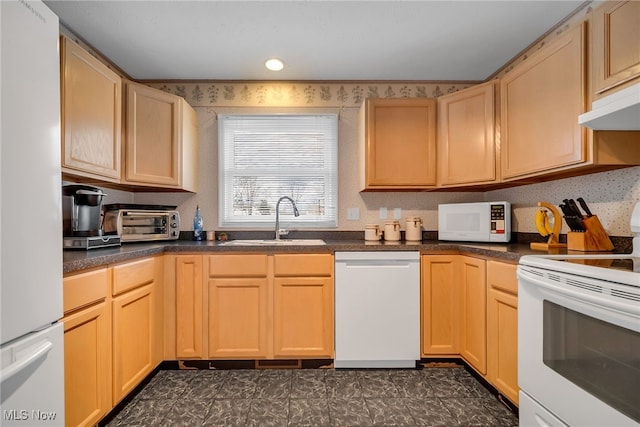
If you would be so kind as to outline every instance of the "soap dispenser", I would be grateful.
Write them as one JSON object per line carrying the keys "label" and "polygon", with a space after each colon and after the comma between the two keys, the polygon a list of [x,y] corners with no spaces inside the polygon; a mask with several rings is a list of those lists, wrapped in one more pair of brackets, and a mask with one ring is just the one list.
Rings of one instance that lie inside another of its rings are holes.
{"label": "soap dispenser", "polygon": [[203,220],[199,206],[198,204],[197,206],[193,222],[193,240],[200,241],[204,240],[203,224]]}

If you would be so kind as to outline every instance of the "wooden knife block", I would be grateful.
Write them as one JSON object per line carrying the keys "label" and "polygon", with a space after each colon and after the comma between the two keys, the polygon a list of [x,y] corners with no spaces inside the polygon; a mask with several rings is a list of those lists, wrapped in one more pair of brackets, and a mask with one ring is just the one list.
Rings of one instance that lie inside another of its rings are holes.
{"label": "wooden knife block", "polygon": [[606,232],[602,226],[597,216],[593,216],[589,217],[583,217],[583,222],[587,231],[583,232],[567,232],[567,249],[570,250],[587,252],[592,251],[610,251],[614,249],[614,246]]}

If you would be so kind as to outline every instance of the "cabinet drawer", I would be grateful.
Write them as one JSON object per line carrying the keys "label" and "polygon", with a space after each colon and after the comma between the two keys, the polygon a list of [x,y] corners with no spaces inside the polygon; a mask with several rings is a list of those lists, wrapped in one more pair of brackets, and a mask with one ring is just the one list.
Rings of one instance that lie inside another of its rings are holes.
{"label": "cabinet drawer", "polygon": [[268,269],[267,264],[267,254],[240,254],[238,255],[215,255],[209,256],[209,277],[266,277]]}
{"label": "cabinet drawer", "polygon": [[113,289],[112,293],[114,296],[126,291],[148,284],[154,281],[155,277],[155,258],[146,258],[141,260],[118,265],[113,268]]}
{"label": "cabinet drawer", "polygon": [[490,287],[500,289],[517,295],[518,288],[517,283],[516,270],[517,266],[514,264],[508,264],[500,262],[488,261],[487,270],[488,283]]}
{"label": "cabinet drawer", "polygon": [[333,262],[333,257],[329,254],[276,254],[274,257],[274,268],[275,276],[329,276],[332,274]]}
{"label": "cabinet drawer", "polygon": [[104,299],[107,295],[108,283],[108,276],[106,267],[101,269],[90,271],[72,275],[64,278],[63,283],[63,310],[65,314],[81,307],[86,306]]}

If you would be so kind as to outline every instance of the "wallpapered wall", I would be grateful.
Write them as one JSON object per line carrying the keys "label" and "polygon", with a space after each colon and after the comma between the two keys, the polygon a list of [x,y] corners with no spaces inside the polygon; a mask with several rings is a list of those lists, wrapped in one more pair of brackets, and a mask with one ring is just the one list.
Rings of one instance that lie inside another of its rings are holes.
{"label": "wallpapered wall", "polygon": [[[199,204],[202,210],[206,229],[217,229],[217,114],[294,111],[339,112],[339,230],[362,230],[367,223],[384,223],[378,216],[379,207],[387,207],[391,216],[392,208],[402,208],[402,219],[410,216],[422,216],[426,230],[437,230],[437,206],[441,203],[502,200],[511,201],[513,209],[513,230],[520,232],[535,232],[534,217],[538,200],[545,200],[557,205],[565,198],[584,197],[611,236],[630,236],[629,219],[633,206],[640,201],[640,167],[636,167],[574,178],[480,193],[471,192],[403,193],[358,193],[357,110],[365,97],[435,97],[471,86],[473,82],[245,82],[194,82],[156,82],[149,85],[185,98],[197,110],[199,125],[199,190],[197,194],[173,193],[138,193],[112,192],[109,203],[121,200],[142,203],[176,204],[183,218],[183,230],[190,230],[195,207]],[[588,14],[591,8],[585,8],[534,43],[531,47],[495,73],[494,78],[499,78]],[[355,207],[360,209],[360,220],[346,221],[346,209]]]}

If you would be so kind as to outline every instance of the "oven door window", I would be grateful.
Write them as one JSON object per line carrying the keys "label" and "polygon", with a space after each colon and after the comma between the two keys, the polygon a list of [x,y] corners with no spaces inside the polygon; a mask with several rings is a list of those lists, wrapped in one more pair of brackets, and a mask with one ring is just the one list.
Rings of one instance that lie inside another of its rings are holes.
{"label": "oven door window", "polygon": [[634,420],[640,423],[640,333],[586,315],[546,300],[543,304],[543,363],[576,385]]}
{"label": "oven door window", "polygon": [[130,216],[123,216],[122,225],[122,234],[129,235],[144,235],[167,234],[167,219],[163,216],[150,216],[132,215]]}

